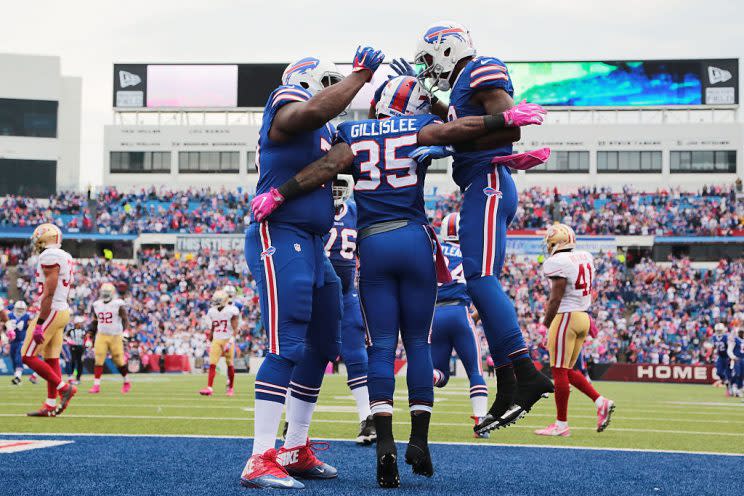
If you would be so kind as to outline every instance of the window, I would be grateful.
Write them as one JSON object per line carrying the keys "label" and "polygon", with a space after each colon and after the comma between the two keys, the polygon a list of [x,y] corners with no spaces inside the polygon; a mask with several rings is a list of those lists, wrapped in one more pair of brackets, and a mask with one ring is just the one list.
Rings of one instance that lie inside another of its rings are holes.
{"label": "window", "polygon": [[184,173],[235,173],[239,172],[239,152],[228,152],[205,151],[201,152],[179,152],[179,172]]}
{"label": "window", "polygon": [[662,151],[599,151],[597,154],[597,169],[598,173],[659,173],[662,169]]}
{"label": "window", "polygon": [[171,169],[171,156],[170,152],[110,152],[110,173],[170,173]]}
{"label": "window", "polygon": [[248,152],[247,153],[247,172],[250,173],[256,173],[257,171],[256,162],[255,164],[256,158],[256,152],[254,151],[250,151]]}
{"label": "window", "polygon": [[11,136],[57,138],[57,121],[58,101],[8,99],[0,98],[0,135]]}
{"label": "window", "polygon": [[589,172],[589,151],[553,151],[548,161],[544,164],[529,170],[528,172],[557,173],[585,173]]}
{"label": "window", "polygon": [[56,181],[57,161],[12,159],[0,159],[0,195],[14,194],[40,198],[50,196],[56,192]]}
{"label": "window", "polygon": [[670,158],[670,171],[673,173],[698,173],[702,172],[725,173],[736,173],[736,151],[671,151]]}

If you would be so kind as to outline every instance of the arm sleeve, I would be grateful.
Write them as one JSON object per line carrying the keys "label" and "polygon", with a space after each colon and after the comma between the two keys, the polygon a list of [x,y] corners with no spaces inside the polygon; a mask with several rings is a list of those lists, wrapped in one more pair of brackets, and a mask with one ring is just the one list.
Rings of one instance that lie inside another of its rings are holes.
{"label": "arm sleeve", "polygon": [[39,255],[39,261],[40,265],[44,268],[50,268],[56,266],[61,266],[61,258],[57,255],[49,250],[46,250]]}

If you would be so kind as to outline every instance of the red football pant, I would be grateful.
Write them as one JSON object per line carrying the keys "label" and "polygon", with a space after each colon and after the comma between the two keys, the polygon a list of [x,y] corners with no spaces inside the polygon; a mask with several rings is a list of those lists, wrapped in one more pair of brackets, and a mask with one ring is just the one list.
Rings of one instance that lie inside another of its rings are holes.
{"label": "red football pant", "polygon": [[96,379],[100,379],[102,375],[103,371],[103,366],[94,366],[94,378]]}
{"label": "red football pant", "polygon": [[22,356],[22,362],[30,368],[41,377],[46,380],[49,385],[54,387],[55,391],[61,381],[60,375],[47,363],[35,356]]}
{"label": "red football pant", "polygon": [[208,375],[208,387],[212,388],[216,372],[216,365],[210,365]]}
{"label": "red football pant", "polygon": [[570,384],[574,386],[587,396],[594,402],[600,395],[594,388],[591,384],[581,372],[577,370],[571,369],[568,373],[568,377]]}
{"label": "red football pant", "polygon": [[[60,382],[62,376],[59,358],[45,358],[45,362],[51,367],[59,378],[60,376]],[[48,382],[47,381],[47,397],[51,400],[55,400],[57,395],[57,387]]]}
{"label": "red football pant", "polygon": [[228,366],[227,372],[228,378],[228,386],[232,388],[234,384],[234,380],[235,372],[234,366]]}
{"label": "red football pant", "polygon": [[569,369],[552,367],[552,373],[554,381],[555,392],[554,393],[557,411],[557,420],[565,422],[567,421],[567,412],[570,393],[570,385],[568,377]]}

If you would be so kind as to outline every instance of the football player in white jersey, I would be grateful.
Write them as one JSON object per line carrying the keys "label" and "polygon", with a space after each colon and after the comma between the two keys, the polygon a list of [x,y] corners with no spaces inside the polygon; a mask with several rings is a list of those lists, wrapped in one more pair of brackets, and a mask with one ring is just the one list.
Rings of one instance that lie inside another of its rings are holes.
{"label": "football player in white jersey", "polygon": [[100,287],[100,298],[94,302],[92,306],[93,320],[91,330],[95,337],[94,346],[95,359],[94,370],[94,384],[88,392],[92,394],[100,393],[101,376],[103,372],[103,367],[107,354],[110,353],[113,361],[123,378],[123,383],[121,392],[125,394],[131,390],[131,383],[129,379],[123,344],[123,332],[128,326],[128,318],[125,301],[117,296],[117,291],[113,284],[106,282]]}
{"label": "football player in white jersey", "polygon": [[209,356],[210,363],[207,387],[199,391],[201,395],[209,396],[213,395],[213,384],[216,373],[216,365],[223,356],[227,365],[228,382],[226,392],[226,396],[234,396],[234,376],[235,372],[233,363],[235,350],[235,340],[238,332],[239,318],[239,310],[233,305],[228,303],[229,295],[223,290],[217,290],[212,297],[213,306],[208,310],[205,320],[208,328],[207,332],[211,340],[211,344]]}
{"label": "football player in white jersey", "polygon": [[[38,296],[35,306],[39,308],[38,313],[31,322],[21,351],[23,363],[36,372],[47,381],[47,400],[38,411],[28,413],[29,416],[52,417],[64,412],[77,389],[63,381],[59,361],[65,327],[69,321],[70,313],[67,299],[73,280],[73,257],[61,249],[62,234],[59,228],[53,224],[42,224],[35,229],[31,238],[38,260],[35,274]],[[62,399],[57,406],[57,395]],[[38,357],[43,355],[43,361]]]}
{"label": "football player in white jersey", "polygon": [[549,227],[544,238],[549,256],[543,264],[543,272],[551,283],[551,290],[544,317],[544,324],[549,327],[548,338],[548,346],[551,368],[555,385],[555,399],[557,410],[557,420],[546,428],[534,432],[539,435],[566,437],[570,435],[567,419],[567,410],[571,384],[595,402],[598,418],[596,431],[601,432],[608,426],[615,407],[614,402],[601,396],[587,380],[581,372],[573,368],[577,360],[587,334],[594,331],[591,318],[587,312],[592,302],[592,285],[594,277],[593,256],[587,251],[575,250],[576,237],[572,228],[564,224],[555,224]]}

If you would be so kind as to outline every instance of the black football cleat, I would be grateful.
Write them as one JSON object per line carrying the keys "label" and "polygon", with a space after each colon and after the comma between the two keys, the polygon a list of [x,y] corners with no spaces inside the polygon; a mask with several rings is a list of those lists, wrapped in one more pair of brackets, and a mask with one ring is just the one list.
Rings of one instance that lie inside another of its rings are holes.
{"label": "black football cleat", "polygon": [[61,415],[67,408],[71,400],[77,392],[77,387],[70,385],[64,390],[59,392],[60,398],[60,403],[57,407],[56,411],[56,415]]}
{"label": "black football cleat", "polygon": [[406,463],[412,466],[412,470],[414,474],[430,477],[434,475],[434,470],[428,446],[428,444],[414,441],[409,441],[408,447],[406,452],[405,459]]}
{"label": "black football cleat", "polygon": [[522,418],[529,412],[536,402],[543,398],[547,398],[549,394],[554,392],[554,387],[551,381],[541,373],[537,373],[529,382],[519,382],[514,403],[498,419],[499,427],[506,427],[513,424]]}
{"label": "black football cleat", "polygon": [[398,488],[400,485],[400,481],[397,463],[397,454],[394,449],[393,451],[380,454],[377,457],[377,479],[378,485],[382,488]]}
{"label": "black football cleat", "polygon": [[57,406],[53,407],[49,406],[44,402],[39,410],[27,413],[26,415],[30,417],[56,417],[57,413]]}
{"label": "black football cleat", "polygon": [[11,381],[11,383],[14,385],[18,385],[21,383],[21,379],[18,377],[16,376],[15,375]]}
{"label": "black football cleat", "polygon": [[356,439],[356,443],[359,445],[365,446],[373,444],[377,438],[376,428],[374,424],[374,420],[372,414],[360,423],[360,431]]}

